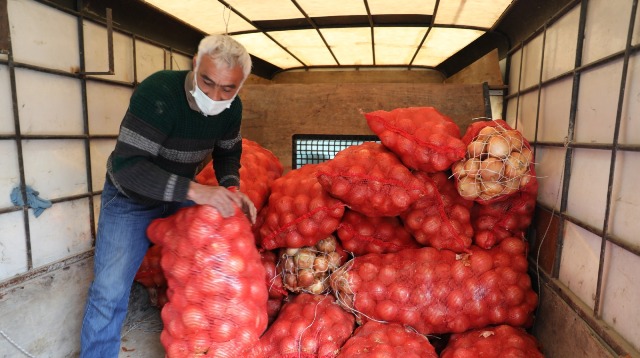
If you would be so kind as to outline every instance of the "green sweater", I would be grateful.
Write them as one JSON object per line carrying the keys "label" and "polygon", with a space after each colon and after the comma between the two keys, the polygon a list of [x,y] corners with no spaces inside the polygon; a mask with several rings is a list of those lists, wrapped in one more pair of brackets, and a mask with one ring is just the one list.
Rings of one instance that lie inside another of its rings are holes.
{"label": "green sweater", "polygon": [[189,71],[160,71],[153,74],[138,85],[131,98],[129,107],[120,126],[120,131],[115,148],[107,162],[108,179],[125,195],[144,204],[156,204],[162,202],[184,201],[190,184],[204,159],[211,153],[217,180],[222,187],[239,186],[239,173],[242,144],[240,129],[242,114],[242,102],[237,96],[230,107],[218,115],[208,117],[190,108],[187,97],[192,95],[185,90],[185,80]]}

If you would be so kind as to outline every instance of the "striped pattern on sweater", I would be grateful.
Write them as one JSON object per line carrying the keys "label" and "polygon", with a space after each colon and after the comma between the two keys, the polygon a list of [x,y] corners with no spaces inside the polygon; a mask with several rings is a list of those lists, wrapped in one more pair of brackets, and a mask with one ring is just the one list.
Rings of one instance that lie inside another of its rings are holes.
{"label": "striped pattern on sweater", "polygon": [[130,105],[122,121],[116,146],[108,160],[107,169],[109,178],[122,193],[142,203],[155,204],[160,202],[185,201],[188,188],[203,160],[211,153],[219,184],[226,187],[239,185],[239,173],[242,142],[240,131],[242,111],[242,104],[239,96],[234,100],[231,107],[218,115],[208,117],[190,108],[186,97],[191,95],[185,91],[185,81],[188,71],[160,71],[150,76],[137,87],[131,98]]}

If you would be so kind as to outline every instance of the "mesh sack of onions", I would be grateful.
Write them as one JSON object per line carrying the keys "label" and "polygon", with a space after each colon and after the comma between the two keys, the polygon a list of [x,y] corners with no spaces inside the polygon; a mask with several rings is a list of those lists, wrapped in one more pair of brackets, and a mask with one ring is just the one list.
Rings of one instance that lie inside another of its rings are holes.
{"label": "mesh sack of onions", "polygon": [[337,234],[344,249],[356,256],[363,255],[369,253],[383,253],[396,252],[406,248],[416,248],[421,246],[413,238],[409,232],[405,229],[398,217],[370,217],[352,210],[346,210],[342,220],[337,229]]}
{"label": "mesh sack of onions", "polygon": [[455,162],[463,158],[465,153],[465,146],[461,140],[460,129],[452,119],[439,112],[434,107],[410,107],[395,109],[389,112],[382,110],[366,113],[365,117],[370,128],[380,139],[385,146],[398,155],[403,163],[411,169],[429,172],[438,172],[448,169]]}
{"label": "mesh sack of onions", "polygon": [[539,344],[535,337],[527,333],[524,329],[513,327],[506,325],[502,325],[494,327],[487,327],[482,329],[472,330],[464,333],[454,334],[450,337],[449,343],[441,353],[441,358],[466,358],[489,357],[515,357],[542,358],[545,356],[540,352]]}
{"label": "mesh sack of onions", "polygon": [[366,358],[384,358],[391,357],[414,358],[438,358],[436,351],[427,338],[409,327],[394,323],[385,323],[369,321],[364,324],[355,330],[353,335],[345,342],[338,355],[338,358],[355,358],[359,357]]}
{"label": "mesh sack of onions", "polygon": [[366,142],[362,144],[350,146],[338,152],[334,158],[318,165],[317,177],[323,188],[332,196],[341,200],[351,209],[368,216],[396,216],[405,210],[422,195],[424,189],[421,181],[414,177],[407,167],[401,163],[398,157],[381,144],[373,142]]}
{"label": "mesh sack of onions", "polygon": [[473,202],[462,198],[457,191],[453,179],[449,179],[444,172],[434,173],[417,172],[413,174],[425,184],[425,195],[419,199],[405,212],[400,215],[405,227],[420,244],[440,249],[448,249],[459,253],[466,252],[471,245],[474,232],[470,219],[470,212]]}
{"label": "mesh sack of onions", "polygon": [[535,179],[533,153],[528,142],[519,131],[511,128],[502,120],[473,122],[468,128],[462,140],[467,146],[465,158],[452,166],[452,170],[456,180],[458,190],[461,196],[469,200],[474,200],[482,205],[502,200],[519,191],[530,191]]}
{"label": "mesh sack of onions", "polygon": [[[270,192],[270,187],[272,182],[283,174],[283,166],[277,157],[270,151],[260,145],[256,142],[243,138],[242,141],[242,153],[240,162],[241,166],[239,171],[240,177],[240,191],[247,195],[259,212],[266,203]],[[213,166],[210,161],[196,176],[195,180],[200,184],[217,186],[218,184]]]}
{"label": "mesh sack of onions", "polygon": [[144,257],[140,267],[135,275],[134,279],[145,287],[149,296],[150,304],[161,309],[167,301],[167,284],[160,265],[161,253],[161,247],[157,245],[153,245],[148,250]]}
{"label": "mesh sack of onions", "polygon": [[298,248],[315,245],[318,241],[332,234],[337,228],[344,213],[344,203],[337,199],[330,196],[323,188],[316,177],[317,164],[307,164],[297,169],[292,170],[273,182],[265,216],[264,223],[260,228],[260,246],[268,250],[279,248]]}
{"label": "mesh sack of onions", "polygon": [[260,246],[260,244],[262,241],[262,237],[260,233],[260,229],[264,224],[266,217],[267,212],[268,208],[265,204],[261,210],[257,212],[256,216],[256,220],[252,226],[252,231],[256,245],[256,246]]}
{"label": "mesh sack of onions", "polygon": [[232,357],[241,356],[258,341],[261,334],[265,331],[268,321],[266,308],[268,295],[265,283],[266,273],[252,235],[249,221],[238,208],[233,217],[223,218],[216,209],[210,206],[196,206],[182,209],[175,214],[166,218],[154,220],[148,228],[147,233],[152,242],[162,247],[161,266],[167,280],[169,301],[160,312],[164,326],[160,336],[168,358],[201,356]]}
{"label": "mesh sack of onions", "polygon": [[527,273],[526,244],[522,239],[508,238],[489,251],[471,245],[470,254],[457,254],[449,250],[439,250],[434,248],[406,249],[396,253],[380,254],[370,254],[354,258],[331,275],[331,286],[341,306],[355,314],[359,323],[373,320],[408,325],[422,334],[458,333],[492,324],[508,324],[514,326],[527,326],[532,323],[534,310],[537,304],[537,296],[531,287],[531,281]]}
{"label": "mesh sack of onions", "polygon": [[278,316],[261,338],[257,349],[263,357],[296,358],[323,358],[336,357],[340,348],[353,332],[355,327],[355,319],[353,315],[345,311],[335,303],[335,298],[330,295],[315,295],[304,293],[300,293],[284,304]]}
{"label": "mesh sack of onions", "polygon": [[274,321],[278,314],[285,298],[287,297],[288,292],[284,287],[282,279],[277,270],[277,255],[272,251],[261,250],[260,254],[262,263],[265,268],[266,274],[266,282],[268,293],[267,311],[269,323],[270,324]]}
{"label": "mesh sack of onions", "polygon": [[314,294],[322,294],[330,288],[329,279],[330,274],[344,264],[347,259],[347,255],[336,238],[332,234],[327,237],[317,242],[314,246],[310,246],[301,248],[284,248],[280,249],[280,256],[277,266],[277,270],[286,289],[293,292],[304,292]]}
{"label": "mesh sack of onions", "polygon": [[[478,205],[474,206],[471,212],[471,220],[475,233],[473,240],[475,245],[487,249],[491,248],[505,238],[514,236],[519,237],[523,237],[532,220],[536,204],[537,195],[531,190],[518,192],[499,202],[494,202],[484,205]],[[537,188],[537,183],[528,187],[530,189]]]}

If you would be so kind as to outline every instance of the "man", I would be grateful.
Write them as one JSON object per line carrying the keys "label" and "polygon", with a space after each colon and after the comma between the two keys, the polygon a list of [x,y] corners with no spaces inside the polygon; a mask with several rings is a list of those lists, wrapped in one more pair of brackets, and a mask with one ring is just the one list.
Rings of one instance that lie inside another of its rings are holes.
{"label": "man", "polygon": [[[226,188],[239,186],[239,172],[242,143],[240,131],[243,104],[237,94],[251,70],[251,59],[245,48],[225,34],[204,37],[193,60],[194,71],[160,71],[148,77],[135,90],[121,125],[116,147],[107,161],[107,176],[101,198],[101,208],[95,249],[94,278],[89,290],[81,334],[81,357],[111,358],[119,355],[121,327],[126,316],[130,291],[135,275],[150,244],[146,234],[147,227],[154,219],[171,215],[181,207],[196,204],[214,206],[223,217],[234,215],[236,206],[242,209],[252,223],[255,221],[255,208],[246,195]],[[210,153],[220,187],[197,184],[193,179],[200,165]]]}

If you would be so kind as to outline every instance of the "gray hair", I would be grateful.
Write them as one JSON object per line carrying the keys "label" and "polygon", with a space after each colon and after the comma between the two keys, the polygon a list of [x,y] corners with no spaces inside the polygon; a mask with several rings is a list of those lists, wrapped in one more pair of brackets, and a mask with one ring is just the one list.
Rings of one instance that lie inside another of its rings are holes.
{"label": "gray hair", "polygon": [[198,47],[198,52],[196,60],[196,66],[198,66],[203,55],[208,55],[218,64],[225,64],[230,67],[234,67],[238,65],[242,68],[244,75],[244,80],[248,77],[251,71],[252,63],[250,55],[242,44],[227,35],[209,35],[201,40]]}

